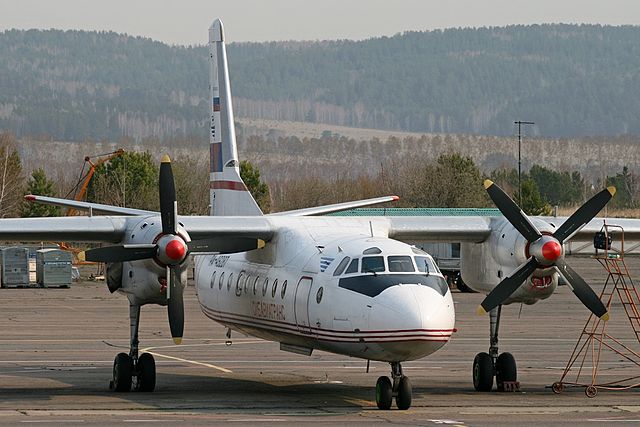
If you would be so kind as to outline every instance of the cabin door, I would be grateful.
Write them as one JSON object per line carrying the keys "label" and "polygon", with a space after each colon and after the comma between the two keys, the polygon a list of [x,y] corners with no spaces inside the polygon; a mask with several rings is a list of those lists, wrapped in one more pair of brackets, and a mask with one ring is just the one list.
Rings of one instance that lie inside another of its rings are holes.
{"label": "cabin door", "polygon": [[309,320],[309,314],[308,307],[309,297],[313,283],[313,279],[309,277],[302,277],[297,284],[294,298],[295,314],[295,319],[298,330],[306,334],[311,334],[311,330]]}

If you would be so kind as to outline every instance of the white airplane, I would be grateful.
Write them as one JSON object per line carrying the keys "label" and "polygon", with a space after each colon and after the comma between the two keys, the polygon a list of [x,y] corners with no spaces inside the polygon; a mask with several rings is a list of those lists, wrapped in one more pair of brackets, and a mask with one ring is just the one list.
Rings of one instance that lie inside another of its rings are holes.
{"label": "white airplane", "polygon": [[[211,120],[210,124],[211,216],[179,216],[169,157],[163,157],[160,170],[160,213],[32,195],[27,200],[69,207],[90,212],[87,217],[0,219],[0,240],[101,242],[116,244],[86,251],[86,260],[107,262],[107,284],[111,292],[120,291],[129,298],[131,327],[130,352],[116,355],[111,386],[117,391],[154,391],[156,379],[155,363],[150,353],[139,354],[138,326],[141,305],[151,304],[167,305],[171,335],[178,344],[183,337],[183,295],[189,254],[194,254],[196,291],[202,311],[208,317],[234,330],[279,343],[282,350],[308,355],[315,349],[391,364],[391,379],[383,375],[376,382],[376,406],[389,410],[394,399],[399,410],[411,406],[411,383],[402,371],[402,362],[425,357],[446,345],[454,331],[455,315],[451,292],[431,256],[409,244],[418,241],[440,241],[463,242],[463,279],[470,287],[488,294],[481,309],[491,313],[490,352],[477,355],[473,370],[474,384],[477,390],[491,390],[495,376],[498,383],[517,379],[515,360],[509,353],[498,354],[497,338],[501,304],[520,302],[531,304],[554,293],[559,271],[587,307],[602,318],[608,311],[584,281],[564,263],[562,243],[574,235],[591,238],[601,226],[595,220],[585,226],[611,197],[613,190],[603,190],[557,228],[549,219],[528,219],[503,191],[488,181],[485,186],[505,217],[317,217],[323,214],[398,199],[393,196],[272,214],[263,215],[240,178],[227,62],[222,22],[216,19],[209,30]],[[623,224],[640,231],[637,221]],[[98,211],[108,216],[93,216]]]}

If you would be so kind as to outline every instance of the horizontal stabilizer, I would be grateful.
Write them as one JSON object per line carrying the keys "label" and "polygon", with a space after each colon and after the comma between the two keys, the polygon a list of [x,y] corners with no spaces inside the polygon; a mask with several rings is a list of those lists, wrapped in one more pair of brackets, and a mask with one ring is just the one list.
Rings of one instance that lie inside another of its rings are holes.
{"label": "horizontal stabilizer", "polygon": [[274,213],[267,216],[308,216],[321,215],[348,210],[351,209],[364,207],[389,202],[396,201],[400,198],[397,196],[385,196],[381,197],[347,202],[301,209],[281,212]]}
{"label": "horizontal stabilizer", "polygon": [[23,197],[30,202],[71,208],[88,212],[101,213],[132,216],[141,216],[157,214],[157,212],[102,204],[86,202],[36,195],[27,195]]}

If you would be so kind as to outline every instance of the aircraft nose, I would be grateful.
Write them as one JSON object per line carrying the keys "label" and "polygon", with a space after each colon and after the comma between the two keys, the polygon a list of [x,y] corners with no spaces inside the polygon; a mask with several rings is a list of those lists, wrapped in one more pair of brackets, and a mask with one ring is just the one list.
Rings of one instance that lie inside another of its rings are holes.
{"label": "aircraft nose", "polygon": [[450,292],[446,292],[444,296],[432,288],[420,285],[399,285],[388,289],[380,295],[379,302],[376,306],[370,318],[370,325],[373,329],[384,330],[388,332],[389,342],[384,343],[385,351],[390,361],[397,360],[414,360],[425,356],[434,352],[448,342],[454,330],[455,318],[454,304]]}

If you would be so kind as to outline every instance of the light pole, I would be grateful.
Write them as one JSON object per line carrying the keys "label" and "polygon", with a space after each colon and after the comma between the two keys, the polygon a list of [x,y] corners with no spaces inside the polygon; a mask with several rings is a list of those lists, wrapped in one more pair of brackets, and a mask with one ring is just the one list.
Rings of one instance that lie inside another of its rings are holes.
{"label": "light pole", "polygon": [[518,185],[519,205],[522,210],[522,193],[521,195],[522,190],[521,183],[521,142],[522,138],[521,131],[521,125],[534,125],[534,122],[517,120],[513,123],[518,125]]}

